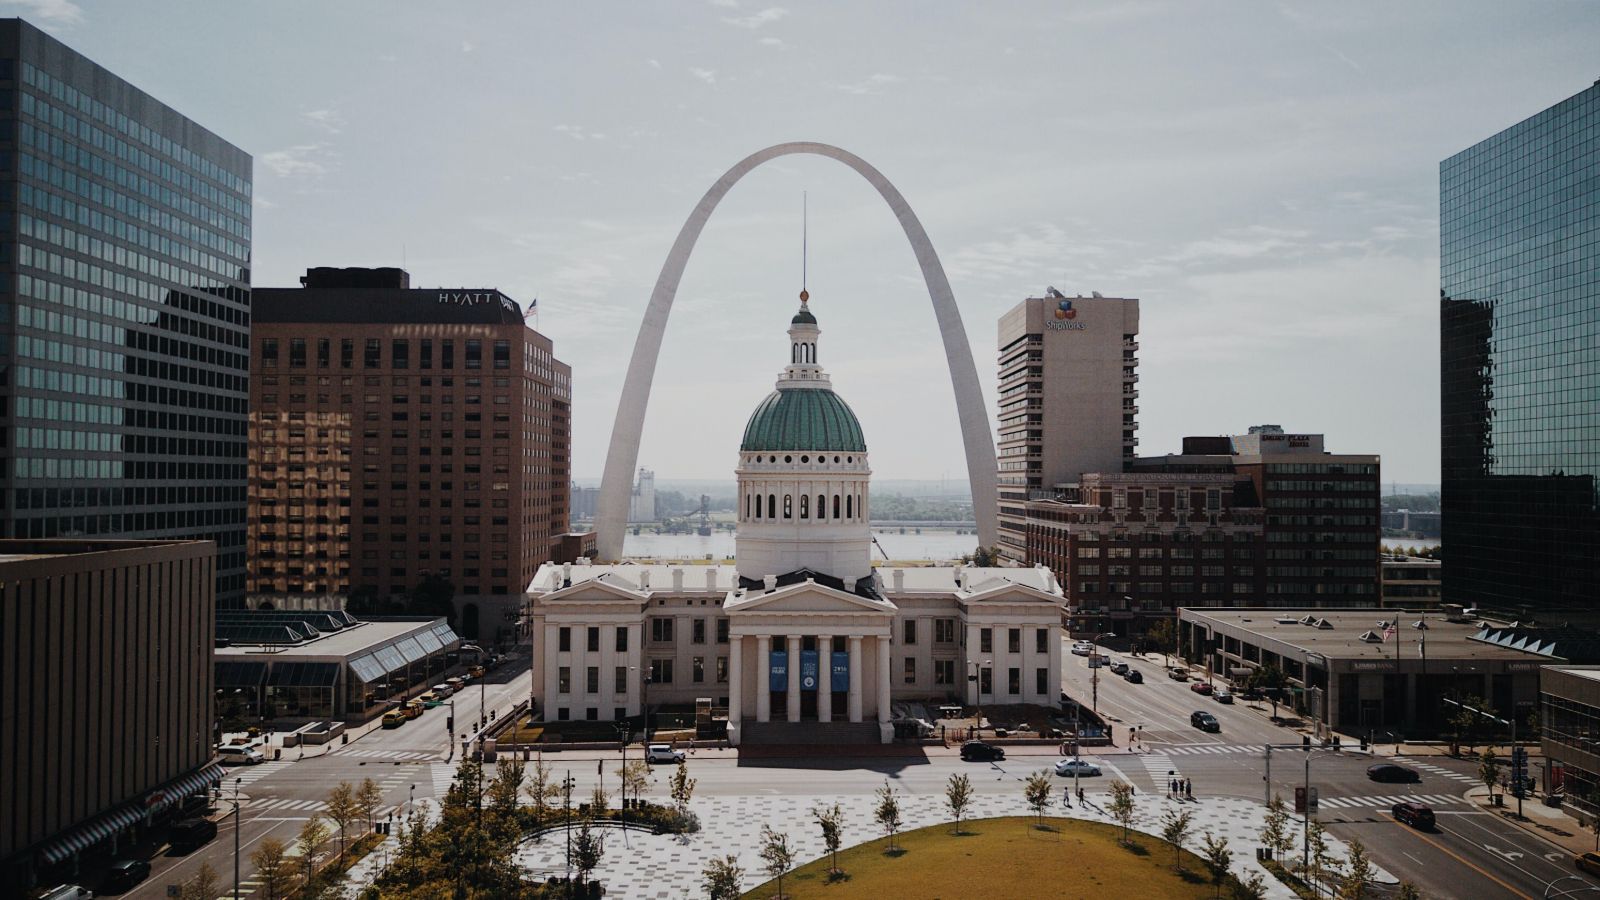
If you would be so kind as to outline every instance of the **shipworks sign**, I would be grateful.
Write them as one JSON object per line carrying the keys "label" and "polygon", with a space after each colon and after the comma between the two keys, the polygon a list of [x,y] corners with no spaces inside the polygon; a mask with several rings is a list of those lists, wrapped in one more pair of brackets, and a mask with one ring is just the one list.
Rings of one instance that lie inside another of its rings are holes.
{"label": "shipworks sign", "polygon": [[1061,331],[1076,330],[1086,330],[1086,322],[1077,321],[1079,311],[1074,308],[1072,300],[1063,298],[1059,300],[1050,317],[1045,319],[1044,326],[1046,330],[1057,330]]}
{"label": "shipworks sign", "polygon": [[481,304],[492,303],[497,299],[506,310],[521,314],[514,302],[494,291],[440,291],[437,298],[439,303],[448,305],[467,306],[475,306]]}

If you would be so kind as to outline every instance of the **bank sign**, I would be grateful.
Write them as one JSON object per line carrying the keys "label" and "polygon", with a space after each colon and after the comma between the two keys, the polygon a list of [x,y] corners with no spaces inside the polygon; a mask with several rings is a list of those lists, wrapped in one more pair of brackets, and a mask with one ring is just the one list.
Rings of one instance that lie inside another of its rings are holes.
{"label": "bank sign", "polygon": [[1046,330],[1068,331],[1073,330],[1086,330],[1086,322],[1077,321],[1078,310],[1074,308],[1072,300],[1066,299],[1060,299],[1051,316],[1045,320],[1044,325]]}

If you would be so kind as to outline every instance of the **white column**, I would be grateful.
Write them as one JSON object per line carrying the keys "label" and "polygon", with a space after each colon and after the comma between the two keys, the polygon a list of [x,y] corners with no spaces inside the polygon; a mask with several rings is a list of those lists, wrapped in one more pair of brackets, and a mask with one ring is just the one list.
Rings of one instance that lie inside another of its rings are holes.
{"label": "white column", "polygon": [[[980,626],[973,624],[967,624],[967,639],[963,663],[962,678],[979,675],[977,669],[983,658],[980,651]],[[977,706],[981,701],[979,695],[979,682],[975,677],[967,681],[966,700],[968,706]]]}
{"label": "white column", "polygon": [[829,722],[831,718],[831,659],[832,635],[819,635],[817,639],[819,652],[819,681],[817,691],[818,722]]}
{"label": "white column", "polygon": [[890,662],[891,658],[889,637],[885,636],[876,637],[877,649],[877,719],[880,724],[890,722],[890,693],[891,689]]}
{"label": "white column", "polygon": [[729,686],[728,721],[730,725],[738,725],[742,718],[742,652],[743,636],[732,635],[730,639],[728,672]]}
{"label": "white column", "polygon": [[760,634],[757,638],[757,704],[756,713],[758,722],[765,723],[770,721],[770,636]]}
{"label": "white column", "polygon": [[543,662],[543,679],[544,687],[543,694],[540,698],[541,706],[540,712],[546,721],[554,721],[556,717],[554,708],[557,703],[558,671],[559,626],[552,623],[547,619],[544,626],[545,650]]}
{"label": "white column", "polygon": [[643,654],[643,626],[640,622],[627,625],[628,650],[625,664],[629,667],[625,698],[625,704],[630,716],[642,715],[643,711],[641,694],[642,674],[646,669]]}
{"label": "white column", "polygon": [[1049,638],[1046,645],[1048,653],[1048,685],[1050,689],[1050,695],[1045,699],[1045,703],[1053,707],[1060,708],[1060,694],[1062,690],[1062,634],[1059,626],[1055,624],[1048,625]]}
{"label": "white column", "polygon": [[615,666],[618,661],[615,653],[616,637],[616,625],[611,622],[599,626],[600,642],[597,663],[599,674],[597,705],[602,719],[610,719],[614,708],[623,705],[615,690]]}
{"label": "white column", "polygon": [[800,723],[801,717],[800,653],[801,655],[802,638],[798,635],[788,635],[787,640],[787,722]]}
{"label": "white column", "polygon": [[849,639],[849,663],[848,722],[859,723],[863,721],[861,668],[862,662],[862,636],[851,635]]}

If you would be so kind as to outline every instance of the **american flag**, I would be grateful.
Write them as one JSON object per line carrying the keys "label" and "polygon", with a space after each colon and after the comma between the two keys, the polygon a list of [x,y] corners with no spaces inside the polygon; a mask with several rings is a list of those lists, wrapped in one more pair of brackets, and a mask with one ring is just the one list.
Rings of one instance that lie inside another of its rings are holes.
{"label": "american flag", "polygon": [[1392,623],[1386,623],[1384,632],[1383,633],[1383,641],[1385,642],[1396,634],[1396,629],[1395,624],[1391,622]]}

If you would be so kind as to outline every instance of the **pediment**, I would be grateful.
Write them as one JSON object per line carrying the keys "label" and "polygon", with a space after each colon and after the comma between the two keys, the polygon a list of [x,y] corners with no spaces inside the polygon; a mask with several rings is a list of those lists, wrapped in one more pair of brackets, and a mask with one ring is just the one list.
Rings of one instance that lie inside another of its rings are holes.
{"label": "pediment", "polygon": [[538,601],[542,604],[554,602],[571,601],[593,602],[602,601],[623,601],[635,604],[642,604],[648,601],[648,594],[610,573],[606,573],[597,578],[575,582],[570,585],[540,596]]}
{"label": "pediment", "polygon": [[730,600],[724,610],[733,615],[745,612],[777,613],[781,614],[876,613],[887,617],[895,614],[897,608],[889,601],[874,601],[810,581],[767,592],[752,589]]}
{"label": "pediment", "polygon": [[1021,603],[1044,604],[1059,607],[1065,603],[1064,598],[1056,594],[1002,578],[985,580],[969,586],[969,591],[959,597],[963,604],[985,603]]}

